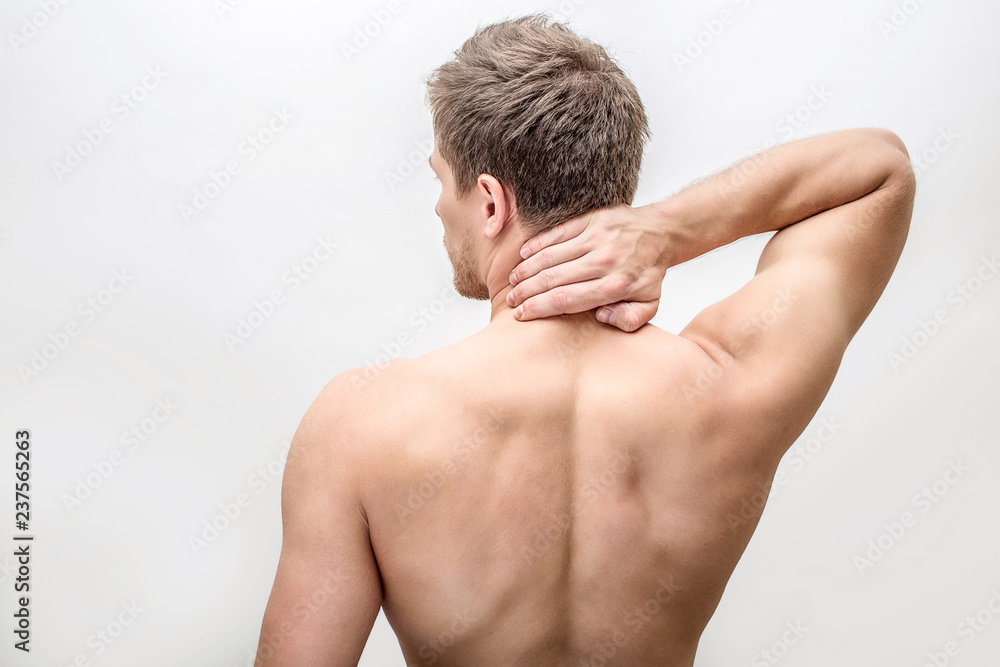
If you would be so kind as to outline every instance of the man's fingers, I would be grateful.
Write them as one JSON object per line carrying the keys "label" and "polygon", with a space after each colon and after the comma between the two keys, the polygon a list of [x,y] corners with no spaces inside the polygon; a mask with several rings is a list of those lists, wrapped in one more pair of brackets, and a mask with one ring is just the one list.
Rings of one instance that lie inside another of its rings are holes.
{"label": "man's fingers", "polygon": [[561,223],[531,238],[521,246],[520,255],[524,260],[537,253],[543,248],[566,241],[579,235],[588,225],[585,215]]}
{"label": "man's fingers", "polygon": [[597,319],[604,323],[610,324],[626,332],[633,332],[649,322],[656,313],[658,308],[658,299],[652,301],[642,302],[621,302],[600,308],[597,312]]}
{"label": "man's fingers", "polygon": [[[544,270],[577,259],[586,254],[587,250],[578,243],[560,243],[543,249],[529,258],[518,263],[513,270],[509,278],[510,284],[516,285],[538,274]],[[585,279],[589,276],[576,279]]]}
{"label": "man's fingers", "polygon": [[[516,306],[535,296],[557,287],[569,285],[603,277],[605,272],[603,268],[587,257],[582,257],[574,261],[564,263],[554,262],[552,266],[516,284],[507,296],[507,303],[512,306]],[[552,248],[543,251],[535,257],[544,257]]]}
{"label": "man's fingers", "polygon": [[527,299],[554,287],[601,277],[605,273],[580,245],[565,243],[545,248],[528,260],[522,261],[511,273],[509,281],[514,287],[508,294],[507,299],[508,305],[515,306]]}
{"label": "man's fingers", "polygon": [[515,309],[515,315],[519,320],[524,321],[560,314],[568,314],[586,311],[620,299],[623,285],[621,281],[612,276],[602,278],[558,286],[527,299]]}

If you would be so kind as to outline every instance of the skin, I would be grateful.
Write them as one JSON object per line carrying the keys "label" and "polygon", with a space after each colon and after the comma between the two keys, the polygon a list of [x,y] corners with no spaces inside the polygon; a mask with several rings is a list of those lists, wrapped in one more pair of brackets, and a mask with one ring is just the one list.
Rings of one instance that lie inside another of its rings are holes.
{"label": "skin", "polygon": [[[331,381],[308,410],[293,439],[282,488],[283,542],[277,573],[263,621],[257,666],[356,665],[381,604],[409,665],[693,665],[698,642],[759,519],[779,459],[812,419],[833,381],[847,345],[878,299],[903,249],[915,187],[905,149],[894,134],[877,130],[852,130],[776,147],[760,159],[701,182],[666,201],[638,209],[625,206],[593,212],[530,240],[521,229],[513,192],[486,173],[464,199],[456,198],[448,165],[435,150],[430,160],[443,185],[437,208],[460,294],[490,299],[491,323],[472,337],[415,359],[398,359],[378,369],[352,369]],[[736,293],[702,311],[678,336],[646,323],[660,297],[659,282],[670,267],[749,234],[773,231],[753,278]],[[611,303],[611,324],[598,312]]]}

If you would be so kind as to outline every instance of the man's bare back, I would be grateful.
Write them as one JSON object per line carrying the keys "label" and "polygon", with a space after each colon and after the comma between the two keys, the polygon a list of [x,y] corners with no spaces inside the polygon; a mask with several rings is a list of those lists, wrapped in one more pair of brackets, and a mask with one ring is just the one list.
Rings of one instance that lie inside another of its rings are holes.
{"label": "man's bare back", "polygon": [[[616,664],[691,666],[697,643],[751,534],[754,525],[732,526],[742,501],[768,486],[774,471],[767,462],[743,455],[713,397],[720,393],[697,383],[714,362],[699,345],[651,326],[631,335],[598,323],[590,313],[519,324],[508,313],[475,336],[414,360],[396,360],[373,383],[357,382],[360,427],[369,440],[360,500],[371,528],[371,544],[382,580],[384,612],[397,634],[408,665],[601,665],[614,656]],[[772,435],[764,424],[762,436],[748,423],[745,439]]]}
{"label": "man's bare back", "polygon": [[[491,302],[490,324],[477,335],[422,357],[344,372],[327,385],[302,419],[290,449],[282,483],[282,551],[261,630],[257,667],[356,665],[380,608],[384,609],[409,665],[693,665],[697,644],[758,521],[745,507],[760,507],[781,457],[813,418],[836,376],[844,352],[885,288],[906,241],[916,183],[904,145],[892,132],[874,129],[840,131],[778,146],[655,204],[631,207],[646,121],[633,87],[601,49],[536,16],[481,29],[430,86],[437,132],[430,165],[442,183],[437,212],[459,294]],[[655,314],[666,270],[744,237],[772,231],[753,277],[735,293],[703,309],[677,336],[647,324]],[[603,191],[613,202],[538,228],[541,215]],[[494,162],[497,127],[509,133],[503,152],[513,163]]]}

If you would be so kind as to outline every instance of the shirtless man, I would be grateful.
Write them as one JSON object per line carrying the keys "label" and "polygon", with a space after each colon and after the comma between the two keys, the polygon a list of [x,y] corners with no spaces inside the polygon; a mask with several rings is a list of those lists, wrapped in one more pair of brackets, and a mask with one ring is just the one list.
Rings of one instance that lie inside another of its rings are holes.
{"label": "shirtless man", "polygon": [[[442,183],[438,214],[460,294],[492,303],[489,326],[467,339],[423,356],[345,372],[325,386],[295,433],[282,486],[283,541],[277,574],[263,620],[257,665],[272,667],[356,665],[381,605],[409,665],[691,666],[702,634],[758,521],[740,514],[747,500],[767,492],[781,456],[809,423],[833,381],[846,347],[879,298],[905,244],[915,186],[906,149],[892,132],[870,129],[838,132],[778,146],[655,205],[631,208],[648,126],[633,85],[598,46],[536,16],[481,29],[428,82],[437,144],[429,162]],[[678,336],[646,323],[654,313],[667,269],[745,236],[772,231],[753,278],[734,294],[700,312]]]}

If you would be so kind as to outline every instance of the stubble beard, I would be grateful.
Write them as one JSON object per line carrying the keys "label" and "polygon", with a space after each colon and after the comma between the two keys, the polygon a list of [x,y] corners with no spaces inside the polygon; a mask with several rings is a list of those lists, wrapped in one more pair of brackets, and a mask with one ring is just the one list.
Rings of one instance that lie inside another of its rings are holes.
{"label": "stubble beard", "polygon": [[464,297],[477,300],[489,300],[490,296],[487,286],[479,279],[477,275],[475,258],[472,245],[467,238],[462,237],[458,241],[458,247],[454,255],[445,241],[445,248],[453,268],[454,284],[457,293]]}

